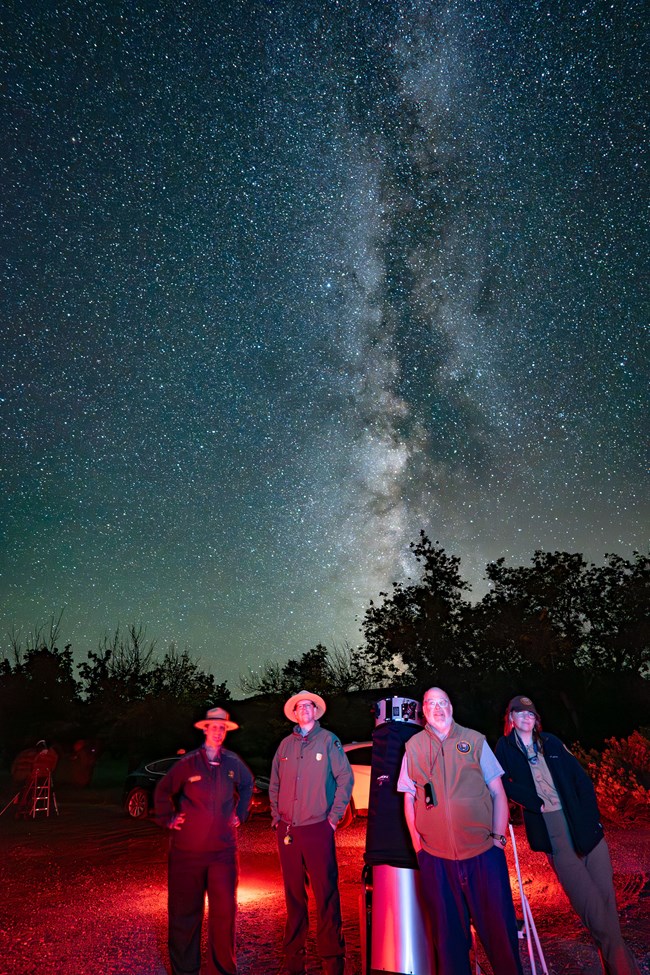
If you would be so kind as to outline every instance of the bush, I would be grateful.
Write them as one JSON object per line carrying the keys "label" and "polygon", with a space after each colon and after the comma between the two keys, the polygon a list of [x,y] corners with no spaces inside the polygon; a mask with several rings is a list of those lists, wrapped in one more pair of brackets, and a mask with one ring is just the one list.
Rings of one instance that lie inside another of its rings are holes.
{"label": "bush", "polygon": [[650,821],[650,738],[646,729],[634,732],[629,738],[618,740],[614,738],[608,739],[601,753],[594,750],[586,751],[578,745],[573,751],[593,779],[600,811],[603,818],[620,825],[640,820]]}

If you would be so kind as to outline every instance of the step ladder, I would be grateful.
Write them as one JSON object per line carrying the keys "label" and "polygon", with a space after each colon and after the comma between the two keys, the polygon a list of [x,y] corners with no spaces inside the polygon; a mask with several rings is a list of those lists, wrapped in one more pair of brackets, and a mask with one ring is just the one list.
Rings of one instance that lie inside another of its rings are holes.
{"label": "step ladder", "polygon": [[53,787],[51,771],[47,769],[40,769],[36,766],[20,798],[20,808],[17,815],[27,818],[34,818],[41,813],[49,817],[52,810],[58,815],[58,808]]}

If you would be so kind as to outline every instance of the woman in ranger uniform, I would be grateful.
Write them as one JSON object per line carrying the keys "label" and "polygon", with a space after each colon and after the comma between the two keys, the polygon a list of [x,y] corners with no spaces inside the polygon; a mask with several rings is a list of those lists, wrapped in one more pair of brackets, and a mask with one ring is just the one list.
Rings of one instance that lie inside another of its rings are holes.
{"label": "woman in ranger uniform", "polygon": [[496,745],[496,755],[505,772],[502,782],[508,798],[522,807],[527,838],[532,850],[545,852],[572,906],[589,931],[598,948],[603,972],[607,975],[639,975],[639,969],[622,938],[614,891],[612,868],[591,780],[577,760],[557,737],[541,731],[540,716],[529,697],[518,695],[509,702],[505,717],[505,734]]}
{"label": "woman in ranger uniform", "polygon": [[205,741],[202,747],[187,754],[172,766],[157,786],[154,800],[156,821],[171,831],[168,869],[169,951],[173,975],[200,975],[201,930],[206,892],[209,900],[207,975],[236,975],[235,939],[236,893],[238,876],[237,827],[247,819],[254,785],[252,773],[240,757],[222,746],[227,732],[238,728],[223,708],[213,708],[195,726],[205,733]]}

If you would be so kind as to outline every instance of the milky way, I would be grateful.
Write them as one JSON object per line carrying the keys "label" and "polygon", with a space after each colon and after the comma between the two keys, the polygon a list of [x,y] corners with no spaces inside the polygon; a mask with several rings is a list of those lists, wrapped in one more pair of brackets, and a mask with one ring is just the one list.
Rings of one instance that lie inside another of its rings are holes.
{"label": "milky way", "polygon": [[173,640],[237,692],[237,676],[249,666],[298,655],[313,646],[360,642],[359,619],[378,592],[417,569],[407,552],[421,529],[461,560],[461,572],[480,597],[487,561],[528,562],[536,549],[580,551],[591,561],[648,547],[646,294],[641,291],[646,249],[645,101],[642,81],[648,50],[641,3],[459,2],[199,2],[107,4],[45,1],[4,11],[1,48],[7,69],[1,109],[3,393],[1,407],[3,492],[0,633],[24,635],[63,610],[62,633],[81,658],[118,625],[141,621],[162,650]]}

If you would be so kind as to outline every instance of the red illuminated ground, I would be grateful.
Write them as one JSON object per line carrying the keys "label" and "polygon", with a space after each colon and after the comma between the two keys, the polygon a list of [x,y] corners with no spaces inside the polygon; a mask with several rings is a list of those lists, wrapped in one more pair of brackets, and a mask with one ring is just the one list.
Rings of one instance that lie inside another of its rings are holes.
{"label": "red illuminated ground", "polygon": [[[119,808],[117,792],[96,791],[59,794],[59,817],[16,822],[9,811],[0,820],[0,975],[168,975],[166,948],[166,836],[153,823],[129,820]],[[256,819],[242,828],[239,930],[239,975],[274,975],[279,969],[279,950],[283,921],[283,901],[273,836],[267,819]],[[551,975],[600,975],[595,951],[557,886],[542,856],[528,854],[523,837],[519,843],[523,878]],[[650,975],[650,829],[647,825],[632,831],[608,830],[624,932],[641,965],[642,975]],[[360,975],[359,910],[365,829],[363,820],[338,834],[341,887],[349,962],[348,975]],[[320,972],[312,947],[309,975]]]}

